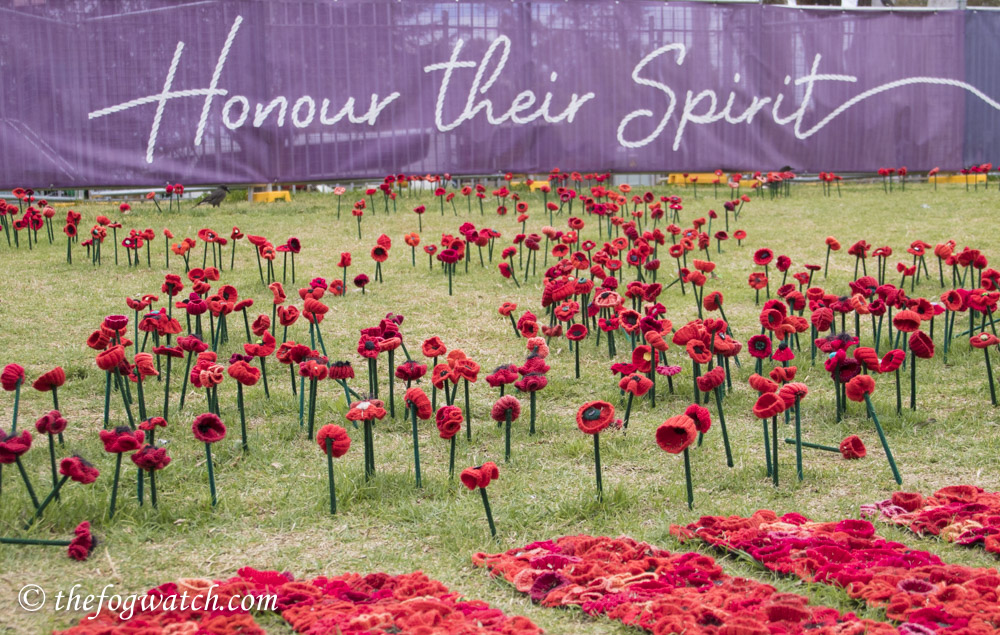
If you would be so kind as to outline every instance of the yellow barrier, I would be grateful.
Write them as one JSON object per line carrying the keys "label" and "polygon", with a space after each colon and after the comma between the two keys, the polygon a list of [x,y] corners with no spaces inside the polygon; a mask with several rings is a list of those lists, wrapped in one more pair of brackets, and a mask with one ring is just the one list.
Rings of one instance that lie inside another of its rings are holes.
{"label": "yellow barrier", "polygon": [[268,192],[257,192],[253,194],[253,200],[255,203],[260,202],[274,202],[280,200],[290,202],[291,199],[289,191],[274,191]]}
{"label": "yellow barrier", "polygon": [[[725,175],[718,177],[713,173],[688,173],[687,178],[687,184],[693,183],[690,179],[696,178],[698,184],[706,185],[711,185],[714,179],[720,178],[720,184],[724,184],[726,181]],[[666,183],[670,185],[685,185],[685,178],[683,173],[670,173],[667,178]]]}
{"label": "yellow barrier", "polygon": [[[938,184],[967,184],[985,183],[987,179],[985,174],[972,174],[968,175],[956,174],[937,174],[936,179]],[[928,180],[932,183],[936,178],[932,176]]]}

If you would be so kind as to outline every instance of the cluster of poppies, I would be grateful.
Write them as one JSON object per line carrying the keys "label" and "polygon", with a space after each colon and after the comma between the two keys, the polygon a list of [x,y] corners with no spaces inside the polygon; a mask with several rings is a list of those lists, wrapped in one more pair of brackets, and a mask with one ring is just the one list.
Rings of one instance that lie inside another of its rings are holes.
{"label": "cluster of poppies", "polygon": [[760,510],[748,518],[707,516],[684,527],[672,526],[670,532],[684,539],[697,539],[721,550],[748,556],[768,570],[808,582],[842,588],[847,595],[872,607],[884,609],[888,618],[901,623],[900,632],[913,633],[956,632],[981,633],[995,632],[1000,626],[1000,608],[996,601],[1000,583],[996,570],[943,563],[939,556],[879,537],[872,524],[866,520],[847,519],[836,522],[814,522],[794,512],[780,516],[768,510]]}
{"label": "cluster of poppies", "polygon": [[0,225],[3,229],[9,247],[21,248],[21,233],[26,239],[29,250],[33,249],[39,242],[38,232],[44,229],[48,243],[52,244],[54,240],[53,219],[55,215],[55,211],[44,198],[36,198],[34,190],[27,188],[14,188],[12,193],[17,203],[16,205],[0,200]]}
{"label": "cluster of poppies", "polygon": [[579,535],[535,542],[497,554],[476,553],[473,557],[473,564],[488,570],[493,577],[501,577],[541,607],[575,608],[590,616],[599,616],[654,633],[701,633],[708,634],[757,633],[818,634],[830,635],[848,632],[888,635],[898,632],[892,624],[857,618],[853,613],[843,614],[832,608],[813,604],[803,595],[780,592],[772,586],[751,580],[727,575],[711,557],[695,552],[673,553],[627,537],[612,538]]}
{"label": "cluster of poppies", "polygon": [[186,578],[162,584],[146,592],[148,601],[139,601],[129,619],[124,619],[118,611],[97,611],[59,635],[93,635],[117,631],[141,623],[148,632],[264,633],[252,614],[277,613],[296,632],[333,633],[360,635],[371,633],[511,634],[540,635],[541,629],[523,616],[510,616],[482,601],[464,600],[461,594],[419,572],[392,576],[385,573],[326,575],[310,579],[297,579],[290,573],[242,567],[234,577],[226,579]]}
{"label": "cluster of poppies", "polygon": [[895,492],[889,499],[861,506],[862,515],[906,528],[919,536],[936,536],[948,542],[969,546],[978,546],[991,553],[1000,553],[1000,494],[969,485],[956,485],[943,488],[926,497],[917,492]]}

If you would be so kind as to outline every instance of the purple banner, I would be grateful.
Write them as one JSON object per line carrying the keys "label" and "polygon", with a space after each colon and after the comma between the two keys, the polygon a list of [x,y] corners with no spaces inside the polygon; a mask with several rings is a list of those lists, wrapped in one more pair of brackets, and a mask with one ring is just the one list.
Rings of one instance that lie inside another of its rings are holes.
{"label": "purple banner", "polygon": [[873,171],[883,166],[958,169],[971,162],[998,159],[977,155],[992,148],[976,141],[1000,129],[1000,95],[973,80],[994,77],[1000,14],[975,13],[976,28],[967,27],[970,13],[812,11],[775,6],[673,3],[632,0],[523,2],[506,0],[443,2],[380,0],[219,0],[181,4],[163,1],[107,0],[0,9],[0,64],[6,79],[0,102],[0,185],[30,187],[295,182],[382,176],[386,174],[544,172],[554,167],[584,171],[652,172],[713,169]]}

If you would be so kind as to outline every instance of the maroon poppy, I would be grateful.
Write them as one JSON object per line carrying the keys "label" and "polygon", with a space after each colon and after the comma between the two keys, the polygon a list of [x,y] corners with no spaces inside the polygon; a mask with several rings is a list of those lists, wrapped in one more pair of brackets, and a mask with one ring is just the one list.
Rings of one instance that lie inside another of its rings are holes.
{"label": "maroon poppy", "polygon": [[99,475],[99,470],[81,457],[77,455],[65,458],[60,461],[59,472],[62,475],[67,477],[76,482],[83,484],[89,484],[95,481]]}
{"label": "maroon poppy", "polygon": [[100,431],[99,435],[104,447],[105,451],[109,453],[123,453],[132,452],[142,446],[145,436],[144,432],[140,430],[133,431],[127,426],[120,426],[110,430],[104,430]]}
{"label": "maroon poppy", "polygon": [[210,444],[215,443],[224,439],[226,435],[226,427],[219,417],[213,413],[203,413],[195,418],[192,425],[192,431],[196,439],[202,442]]}
{"label": "maroon poppy", "polygon": [[158,471],[163,469],[171,462],[171,458],[167,455],[166,448],[155,448],[151,445],[145,445],[138,451],[131,455],[132,462],[140,469],[149,472]]}

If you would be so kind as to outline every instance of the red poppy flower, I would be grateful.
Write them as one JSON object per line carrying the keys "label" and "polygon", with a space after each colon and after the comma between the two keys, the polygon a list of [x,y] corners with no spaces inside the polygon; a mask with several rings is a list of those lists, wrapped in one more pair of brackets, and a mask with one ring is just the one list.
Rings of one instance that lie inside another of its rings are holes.
{"label": "red poppy flower", "polygon": [[192,425],[192,432],[197,440],[206,443],[215,443],[224,439],[226,435],[226,427],[218,416],[213,413],[203,413],[195,418]]}
{"label": "red poppy flower", "polygon": [[109,453],[124,453],[131,452],[142,446],[145,436],[144,432],[140,430],[133,431],[127,426],[120,426],[112,430],[101,430],[99,436],[104,446],[105,451]]}
{"label": "red poppy flower", "polygon": [[686,345],[686,352],[693,361],[700,364],[707,364],[712,358],[712,352],[705,343],[705,342],[699,339],[690,339]]}
{"label": "red poppy flower", "polygon": [[514,383],[514,386],[519,390],[523,392],[536,392],[545,388],[547,384],[547,379],[546,375],[539,373],[528,373],[523,376],[522,379]]}
{"label": "red poppy flower", "polygon": [[260,341],[256,343],[247,343],[243,344],[244,349],[246,354],[258,357],[268,357],[275,351],[276,345],[276,339],[267,331],[265,331]]}
{"label": "red poppy flower", "polygon": [[970,338],[970,342],[971,346],[981,349],[989,348],[989,347],[997,345],[1000,340],[995,336],[990,333],[980,333],[982,334],[975,335]]}
{"label": "red poppy flower", "polygon": [[485,379],[490,386],[495,388],[502,385],[514,383],[518,379],[519,375],[516,366],[509,364],[498,367],[492,374],[488,375]]}
{"label": "red poppy flower", "polygon": [[[124,349],[121,345],[117,345],[103,351],[97,355],[96,362],[99,368],[104,371],[109,372],[115,369],[124,361],[125,357]],[[4,389],[9,390],[6,384],[3,384]]]}
{"label": "red poppy flower", "polygon": [[35,426],[37,431],[42,434],[60,434],[67,428],[67,420],[63,418],[58,410],[51,410],[36,421]]}
{"label": "red poppy flower", "polygon": [[764,266],[769,264],[773,260],[774,256],[773,251],[767,248],[763,248],[756,251],[753,256],[753,263],[759,266]]}
{"label": "red poppy flower", "polygon": [[647,393],[653,386],[653,382],[647,377],[637,373],[633,373],[623,377],[619,382],[619,388],[637,397],[641,397]]}
{"label": "red poppy flower", "polygon": [[60,461],[59,472],[61,475],[69,477],[73,481],[83,484],[89,484],[94,482],[99,475],[99,470],[78,455],[64,458]]}
{"label": "red poppy flower", "polygon": [[786,409],[793,407],[795,403],[796,397],[800,400],[808,394],[808,388],[805,383],[795,382],[782,385],[778,392],[779,397],[783,400]]}
{"label": "red poppy flower", "polygon": [[786,409],[785,402],[774,392],[761,393],[753,407],[753,412],[756,417],[760,419],[767,419],[778,415]]}
{"label": "red poppy flower", "polygon": [[853,401],[862,402],[865,400],[865,395],[873,393],[875,389],[875,380],[869,375],[858,375],[848,381],[845,388],[847,397]]}
{"label": "red poppy flower", "polygon": [[349,449],[351,444],[351,440],[345,429],[335,424],[326,424],[317,431],[317,443],[325,454],[327,450],[327,439],[331,440],[330,454],[334,458],[339,458],[345,455]]}
{"label": "red poppy flower", "polygon": [[778,384],[771,380],[756,373],[752,373],[749,378],[748,381],[751,387],[752,388],[759,393],[776,393],[779,387]]}
{"label": "red poppy flower", "polygon": [[96,541],[91,534],[89,522],[83,521],[74,530],[75,537],[72,539],[68,548],[68,556],[74,560],[83,561],[87,559],[96,545]]}
{"label": "red poppy flower", "polygon": [[861,439],[857,435],[852,435],[842,440],[839,445],[840,453],[844,459],[860,459],[866,456],[866,449]]}
{"label": "red poppy flower", "polygon": [[876,351],[870,347],[859,347],[854,350],[854,358],[863,365],[870,371],[875,372],[880,372],[880,360]]}
{"label": "red poppy flower", "polygon": [[579,429],[586,434],[598,434],[610,425],[613,420],[615,412],[614,406],[608,402],[600,401],[592,401],[583,404],[577,411],[576,420]]}
{"label": "red poppy flower", "polygon": [[757,290],[764,289],[767,285],[767,276],[761,272],[753,272],[749,275],[748,282],[750,288]]}
{"label": "red poppy flower", "polygon": [[440,438],[445,439],[451,439],[460,431],[464,419],[461,408],[451,405],[440,407],[435,416]]}
{"label": "red poppy flower", "polygon": [[152,431],[159,427],[167,428],[167,421],[162,417],[152,417],[143,421],[139,425],[139,429],[146,431]]}
{"label": "red poppy flower", "polygon": [[0,386],[6,391],[14,391],[18,386],[24,382],[25,378],[25,372],[24,368],[17,364],[11,363],[4,367],[0,375]]}
{"label": "red poppy flower", "polygon": [[717,366],[710,371],[700,376],[696,381],[698,388],[701,392],[710,392],[725,382],[725,371],[721,366]]}
{"label": "red poppy flower", "polygon": [[656,431],[656,441],[660,448],[671,454],[677,454],[683,451],[691,445],[697,437],[697,431],[694,421],[686,415],[677,415],[669,419],[659,426]]}
{"label": "red poppy flower", "polygon": [[520,403],[516,398],[511,395],[505,395],[497,400],[491,408],[491,418],[497,422],[505,422],[507,417],[512,421],[517,420],[520,414]]}
{"label": "red poppy flower", "polygon": [[471,490],[475,490],[479,485],[481,477],[481,471],[477,468],[469,467],[462,470],[460,474],[460,480],[464,486]]}
{"label": "red poppy flower", "polygon": [[711,416],[709,410],[702,406],[695,404],[691,404],[686,409],[684,414],[691,419],[694,423],[696,430],[702,434],[707,433],[711,425]]}
{"label": "red poppy flower", "polygon": [[772,381],[783,384],[793,381],[797,372],[797,367],[793,366],[778,366],[771,370],[768,375]]}
{"label": "red poppy flower", "polygon": [[150,445],[145,445],[138,451],[132,454],[130,458],[135,465],[140,469],[149,472],[161,470],[171,463],[171,459],[167,454],[166,448],[155,448]]}
{"label": "red poppy flower", "polygon": [[46,392],[64,385],[66,377],[64,371],[61,367],[57,367],[40,376],[33,384],[33,388],[41,392]]}
{"label": "red poppy flower", "polygon": [[346,268],[351,266],[352,260],[350,252],[342,252],[337,266],[341,268]]}
{"label": "red poppy flower", "polygon": [[380,245],[377,245],[371,249],[370,254],[373,260],[379,263],[385,262],[388,258],[389,252],[385,248]]}
{"label": "red poppy flower", "polygon": [[571,326],[566,332],[566,337],[571,341],[577,342],[586,338],[588,334],[587,328],[582,322]]}
{"label": "red poppy flower", "polygon": [[404,402],[410,407],[415,409],[416,415],[420,420],[428,420],[434,414],[431,402],[424,391],[418,387],[411,387],[404,393]]}
{"label": "red poppy flower", "polygon": [[227,373],[240,384],[246,386],[252,386],[257,384],[260,379],[261,373],[260,369],[250,365],[246,361],[240,360],[228,366]]}
{"label": "red poppy flower", "polygon": [[30,432],[23,429],[20,435],[5,435],[0,432],[0,464],[10,464],[15,463],[16,459],[28,451],[31,447],[32,439]]}
{"label": "red poppy flower", "polygon": [[386,414],[383,401],[376,399],[371,399],[352,403],[345,417],[351,421],[367,421],[375,419],[382,420]]}
{"label": "red poppy flower", "polygon": [[925,332],[918,330],[911,335],[909,341],[910,349],[916,357],[923,359],[929,359],[933,357],[935,346],[933,341]]}

